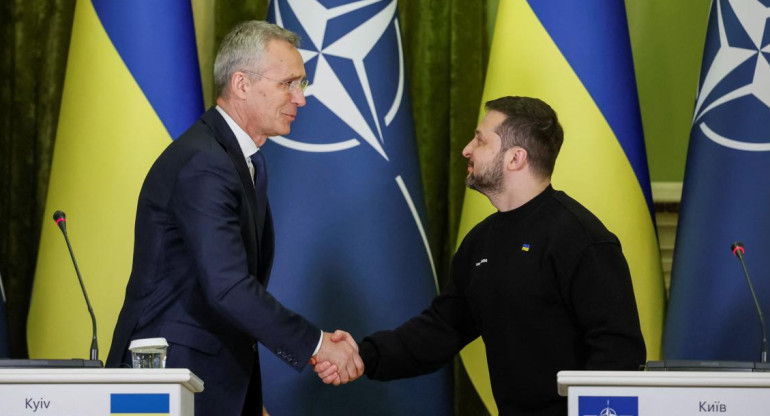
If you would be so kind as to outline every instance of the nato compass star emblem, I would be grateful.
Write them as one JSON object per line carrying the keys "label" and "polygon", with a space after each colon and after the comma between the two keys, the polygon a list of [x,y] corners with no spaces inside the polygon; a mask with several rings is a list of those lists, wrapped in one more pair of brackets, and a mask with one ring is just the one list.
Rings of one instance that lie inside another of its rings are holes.
{"label": "nato compass star emblem", "polygon": [[[404,73],[403,56],[398,21],[395,17],[397,1],[391,0],[379,11],[340,37],[333,37],[328,29],[335,20],[378,3],[384,3],[384,0],[363,0],[328,8],[316,0],[286,0],[282,2],[277,0],[272,3],[275,24],[297,31],[285,22],[280,3],[284,3],[290,10],[304,34],[300,52],[306,65],[314,67],[313,81],[306,91],[306,97],[313,97],[355,132],[357,137],[329,143],[309,143],[282,136],[270,138],[277,144],[295,150],[307,152],[332,152],[344,150],[360,145],[359,137],[387,161],[389,157],[383,147],[384,140],[381,123],[390,124],[400,107],[404,92]],[[392,92],[391,103],[386,110],[375,107],[375,98],[364,61],[386,31],[391,25],[395,26],[398,45],[399,72],[397,88]],[[352,66],[352,76],[340,77],[331,62],[341,62]],[[366,105],[357,104],[352,95],[360,91],[365,98]]]}
{"label": "nato compass star emblem", "polygon": [[[767,118],[770,114],[770,29],[768,22],[770,15],[770,0],[716,0],[713,6],[710,25],[717,24],[716,28],[710,26],[704,62],[711,57],[711,63],[703,74],[695,108],[693,123],[707,138],[720,145],[742,151],[770,151],[770,134],[766,128]],[[714,111],[721,115],[710,119],[704,116]],[[724,119],[726,124],[717,127],[716,118]],[[758,115],[753,117],[745,117],[749,114]],[[719,38],[710,38],[717,33]]]}
{"label": "nato compass star emblem", "polygon": [[[299,49],[312,84],[304,91],[309,104],[302,110],[311,113],[310,106],[323,115],[312,120],[303,114],[302,121],[293,123],[291,136],[274,136],[269,139],[285,148],[300,152],[315,153],[341,152],[365,144],[385,163],[396,164],[386,150],[384,130],[388,127],[395,129],[404,118],[398,116],[401,109],[407,110],[409,105],[402,105],[405,99],[405,74],[396,0],[364,0],[347,2],[340,0],[272,0],[268,18],[278,25],[300,34],[302,41]],[[398,174],[394,179],[416,224],[434,275],[434,282],[438,288],[436,273],[424,226],[403,178]],[[379,59],[385,49],[390,59]],[[394,139],[404,138],[400,132]],[[309,121],[310,127],[304,124]]]}
{"label": "nato compass star emblem", "polygon": [[616,411],[616,410],[611,407],[610,406],[610,401],[609,398],[606,402],[606,407],[603,408],[598,415],[592,414],[587,414],[582,416],[631,416],[629,415],[619,415]]}
{"label": "nato compass star emblem", "polygon": [[578,410],[577,414],[581,416],[639,416],[638,396],[614,396],[610,397],[604,396],[578,396]]}

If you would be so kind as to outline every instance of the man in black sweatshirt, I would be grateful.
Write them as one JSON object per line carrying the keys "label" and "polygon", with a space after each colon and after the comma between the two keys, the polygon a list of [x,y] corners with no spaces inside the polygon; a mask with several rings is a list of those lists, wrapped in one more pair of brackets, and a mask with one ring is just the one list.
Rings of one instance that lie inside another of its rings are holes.
{"label": "man in black sweatshirt", "polygon": [[[567,415],[566,400],[557,394],[556,373],[562,370],[635,370],[645,362],[645,350],[629,270],[618,240],[592,213],[563,192],[552,189],[550,179],[563,139],[563,131],[553,110],[541,100],[525,97],[503,97],[486,103],[487,113],[463,153],[468,160],[467,186],[486,195],[498,211],[474,227],[464,239],[453,260],[449,284],[425,311],[394,330],[376,332],[359,343],[366,374],[370,379],[387,380],[417,376],[437,370],[448,362],[467,344],[481,336],[485,344],[493,393],[501,415]],[[326,383],[336,380],[336,368],[328,363],[318,363],[315,370]]]}

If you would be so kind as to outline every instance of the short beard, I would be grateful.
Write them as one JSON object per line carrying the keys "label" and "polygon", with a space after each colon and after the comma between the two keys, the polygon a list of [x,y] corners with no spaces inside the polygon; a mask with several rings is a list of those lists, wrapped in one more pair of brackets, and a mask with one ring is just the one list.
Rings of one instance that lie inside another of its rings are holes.
{"label": "short beard", "polygon": [[501,150],[489,166],[482,171],[476,171],[469,173],[465,180],[466,186],[487,196],[497,195],[503,192],[503,158],[505,152]]}

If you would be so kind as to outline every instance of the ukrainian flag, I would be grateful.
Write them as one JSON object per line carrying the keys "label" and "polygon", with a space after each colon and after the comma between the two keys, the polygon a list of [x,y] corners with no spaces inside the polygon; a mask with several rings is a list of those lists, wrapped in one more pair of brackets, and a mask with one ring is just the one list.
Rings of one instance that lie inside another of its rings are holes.
{"label": "ukrainian flag", "polygon": [[110,414],[114,416],[158,416],[169,415],[170,411],[170,401],[169,394],[150,394],[125,393],[121,394],[110,394]]}
{"label": "ukrainian flag", "polygon": [[90,343],[91,324],[63,238],[51,219],[51,214],[58,209],[68,212],[68,231],[98,321],[102,357],[106,356],[115,322],[121,306],[131,266],[134,220],[138,193],[147,171],[160,152],[195,121],[204,111],[191,5],[189,1],[139,1],[79,0],[76,5],[71,41],[35,279],[28,322],[29,357],[66,358],[87,356]]}
{"label": "ukrainian flag", "polygon": [[[482,103],[501,96],[513,95],[541,98],[557,111],[565,132],[565,139],[552,180],[555,188],[563,190],[589,208],[620,240],[631,271],[638,308],[649,360],[659,358],[665,298],[659,251],[654,225],[650,186],[625,9],[622,1],[594,0],[577,2],[565,0],[502,0],[499,7]],[[491,393],[483,344],[479,339],[462,352],[463,362],[482,399],[493,414],[497,413]],[[486,198],[475,192],[466,192],[460,228],[460,241],[471,228],[494,210]]]}

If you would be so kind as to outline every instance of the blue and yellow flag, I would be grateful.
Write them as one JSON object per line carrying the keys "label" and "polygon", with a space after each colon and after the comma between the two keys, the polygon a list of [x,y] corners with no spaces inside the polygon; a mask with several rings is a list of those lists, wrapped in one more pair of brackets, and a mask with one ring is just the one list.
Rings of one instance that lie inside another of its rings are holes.
{"label": "blue and yellow flag", "polygon": [[741,239],[745,246],[745,259],[760,305],[766,314],[770,309],[770,148],[770,26],[767,2],[752,0],[737,2],[717,0],[712,2],[690,138],[673,264],[671,290],[664,336],[663,352],[666,359],[760,361],[762,330],[755,306],[740,263],[730,250],[732,243]]}
{"label": "blue and yellow flag", "polygon": [[110,395],[110,415],[115,416],[161,416],[170,414],[170,395],[163,393],[158,394],[150,393],[114,393]]}
{"label": "blue and yellow flag", "polygon": [[30,358],[62,358],[87,357],[91,338],[91,323],[63,237],[50,218],[55,210],[65,210],[69,222],[68,231],[97,318],[102,358],[106,356],[111,341],[112,331],[122,303],[131,267],[134,222],[138,193],[147,171],[161,151],[192,124],[204,110],[191,6],[189,2],[78,0],[76,8],[63,94],[35,279],[28,322],[28,342]]}
{"label": "blue and yellow flag", "polygon": [[[622,1],[511,0],[500,1],[482,103],[489,100],[508,95],[538,97],[556,109],[565,132],[565,139],[552,179],[554,187],[564,191],[587,207],[619,238],[631,272],[648,358],[653,359],[659,356],[665,297],[659,251],[654,225],[650,186],[625,9]],[[491,392],[482,342],[478,339],[463,351],[462,356],[467,370],[482,399],[493,414],[496,410]],[[495,210],[486,198],[477,192],[466,192],[459,234],[460,241],[472,227]]]}
{"label": "blue and yellow flag", "polygon": [[[359,339],[375,331],[394,328],[425,309],[438,291],[426,236],[422,189],[407,81],[405,75],[396,0],[327,2],[274,0],[269,7],[268,19],[301,35],[300,49],[311,85],[306,91],[307,105],[300,109],[289,136],[272,138],[265,148],[270,181],[269,195],[276,228],[276,257],[269,289],[282,302],[329,331],[339,328],[347,330]],[[427,414],[435,415],[452,414],[451,389],[448,367],[427,376],[385,383],[363,379],[337,389],[323,385],[311,371],[298,376],[267,350],[262,356],[264,399],[270,413],[306,415],[349,414],[386,415]]]}

